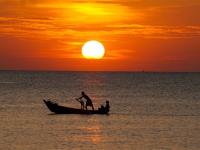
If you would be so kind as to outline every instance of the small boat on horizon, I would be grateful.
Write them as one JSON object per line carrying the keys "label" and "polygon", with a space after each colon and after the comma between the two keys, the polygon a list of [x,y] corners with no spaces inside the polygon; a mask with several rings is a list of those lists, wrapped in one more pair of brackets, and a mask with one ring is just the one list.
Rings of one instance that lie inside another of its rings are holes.
{"label": "small boat on horizon", "polygon": [[105,106],[101,106],[99,109],[95,110],[89,110],[81,109],[73,108],[62,106],[56,103],[51,101],[52,100],[43,100],[46,105],[50,111],[56,114],[108,114],[109,112],[110,107],[109,105],[109,101],[106,101],[106,106],[104,107]]}

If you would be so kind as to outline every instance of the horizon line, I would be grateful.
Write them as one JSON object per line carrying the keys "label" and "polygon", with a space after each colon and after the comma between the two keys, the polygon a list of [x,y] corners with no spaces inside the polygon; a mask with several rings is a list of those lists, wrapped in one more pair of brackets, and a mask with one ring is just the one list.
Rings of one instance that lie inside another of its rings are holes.
{"label": "horizon line", "polygon": [[134,73],[200,73],[200,71],[164,71],[148,70],[149,71],[141,70],[43,70],[35,69],[31,70],[30,68],[30,70],[24,69],[0,69],[0,72],[7,71],[22,72],[123,72],[127,73],[125,72],[129,73],[127,72]]}

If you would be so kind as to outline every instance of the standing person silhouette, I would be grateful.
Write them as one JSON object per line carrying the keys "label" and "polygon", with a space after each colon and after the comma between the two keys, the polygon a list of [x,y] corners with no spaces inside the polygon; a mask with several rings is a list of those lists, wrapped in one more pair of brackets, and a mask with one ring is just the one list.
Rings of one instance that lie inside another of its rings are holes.
{"label": "standing person silhouette", "polygon": [[87,111],[87,106],[91,106],[94,111],[94,109],[92,101],[89,96],[84,93],[86,92],[81,92],[81,95],[83,95],[79,98],[77,99],[80,99],[85,98],[86,100],[86,109]]}

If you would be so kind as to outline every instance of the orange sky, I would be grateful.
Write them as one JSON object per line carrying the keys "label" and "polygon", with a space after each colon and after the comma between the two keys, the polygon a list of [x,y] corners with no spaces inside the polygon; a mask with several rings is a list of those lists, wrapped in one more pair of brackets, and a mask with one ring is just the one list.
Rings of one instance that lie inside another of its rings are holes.
{"label": "orange sky", "polygon": [[[94,71],[200,71],[200,0],[53,0],[0,0],[0,70],[9,70],[13,69],[28,70],[53,70]],[[90,40],[98,40],[104,44],[106,51],[104,59],[98,60],[87,60],[82,57],[81,52],[81,48],[84,42]]]}

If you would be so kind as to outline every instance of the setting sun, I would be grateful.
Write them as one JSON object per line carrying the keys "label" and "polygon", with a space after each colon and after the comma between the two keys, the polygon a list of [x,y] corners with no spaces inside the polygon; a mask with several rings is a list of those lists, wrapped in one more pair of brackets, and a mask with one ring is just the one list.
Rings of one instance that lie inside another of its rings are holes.
{"label": "setting sun", "polygon": [[99,43],[101,42],[95,41],[89,41],[85,43],[82,48],[82,56],[83,54],[84,58],[91,59],[99,59],[103,58],[105,51],[103,44]]}

